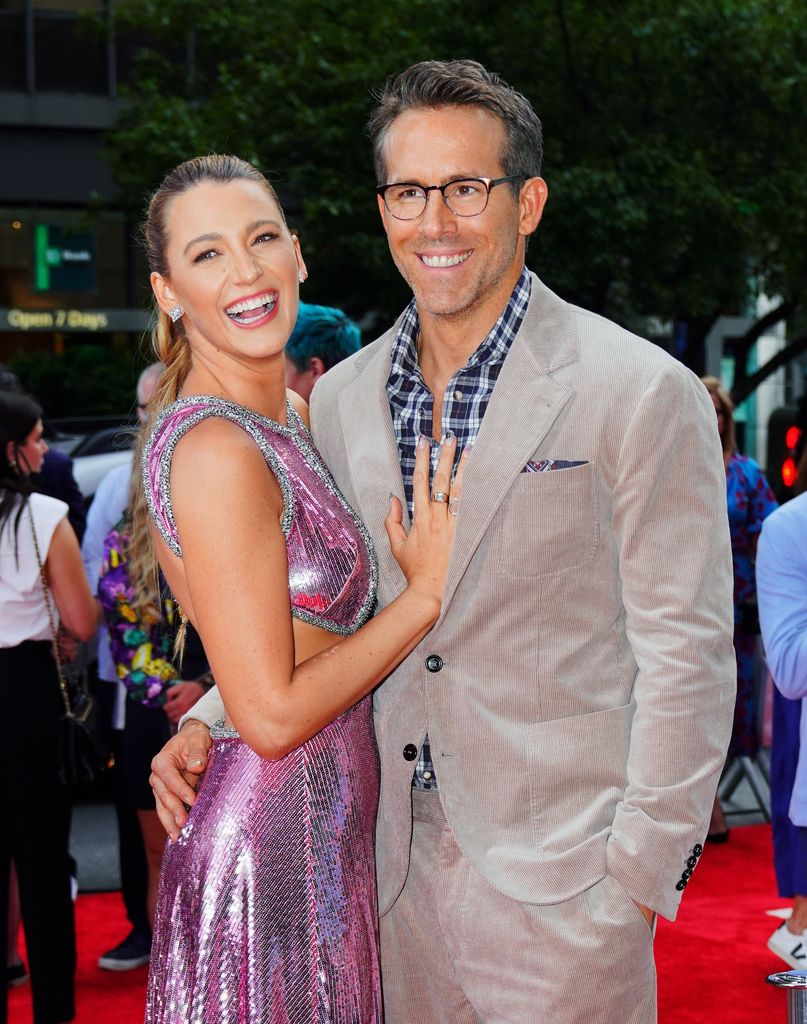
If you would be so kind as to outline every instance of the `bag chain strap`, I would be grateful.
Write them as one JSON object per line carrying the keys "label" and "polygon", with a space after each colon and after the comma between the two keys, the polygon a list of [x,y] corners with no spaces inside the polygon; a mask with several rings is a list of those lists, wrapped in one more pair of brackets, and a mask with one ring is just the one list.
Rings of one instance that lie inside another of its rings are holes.
{"label": "bag chain strap", "polygon": [[35,551],[41,579],[51,632],[51,642],[53,657],[56,664],[60,688],[65,707],[66,716],[74,717],[70,701],[69,692],[58,645],[58,637],[53,609],[51,602],[50,590],[41,556],[30,502],[28,502],[28,511],[34,543]]}

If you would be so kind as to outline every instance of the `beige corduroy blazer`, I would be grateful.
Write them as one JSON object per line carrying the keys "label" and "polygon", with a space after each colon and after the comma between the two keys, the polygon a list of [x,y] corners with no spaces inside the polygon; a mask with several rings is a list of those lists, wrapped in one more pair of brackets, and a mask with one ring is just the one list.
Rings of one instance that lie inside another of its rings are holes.
{"label": "beige corduroy blazer", "polygon": [[[732,573],[724,468],[712,403],[698,378],[660,349],[591,313],[565,303],[533,276],[530,305],[494,389],[467,468],[442,613],[428,637],[375,692],[375,720],[382,776],[377,838],[380,913],[393,905],[406,878],[411,832],[412,750],[429,734],[444,812],[464,853],[489,883],[513,900],[542,904],[563,902],[611,873],[633,899],[672,919],[701,848],[731,729],[736,675],[733,647]],[[365,521],[375,541],[380,567],[379,602],[387,605],[405,585],[383,530],[390,492],[405,498],[386,390],[396,323],[385,335],[323,376],[311,399],[313,437],[341,489]],[[546,472],[522,473],[529,459],[584,463]],[[219,713],[213,698],[193,716],[211,722]],[[438,672],[426,667],[430,655],[440,658]]]}

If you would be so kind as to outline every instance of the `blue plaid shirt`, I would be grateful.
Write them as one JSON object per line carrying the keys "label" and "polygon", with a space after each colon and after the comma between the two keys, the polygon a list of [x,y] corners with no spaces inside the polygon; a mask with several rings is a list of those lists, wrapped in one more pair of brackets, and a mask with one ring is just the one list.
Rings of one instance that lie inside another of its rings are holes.
{"label": "blue plaid shirt", "polygon": [[[466,363],[449,381],[443,400],[440,436],[452,430],[457,438],[455,466],[464,448],[475,441],[489,401],[506,356],[521,326],[531,294],[531,277],[524,267],[504,310],[488,334]],[[399,455],[403,481],[410,517],[414,514],[412,478],[415,463],[416,441],[420,434],[432,439],[434,398],[425,383],[418,364],[417,341],[419,333],[419,320],[414,299],[405,311],[392,351],[390,372],[386,388]],[[413,776],[413,786],[418,789],[435,789],[437,784],[427,736],[420,752]],[[440,445],[432,440],[431,453],[432,473],[436,467]]]}

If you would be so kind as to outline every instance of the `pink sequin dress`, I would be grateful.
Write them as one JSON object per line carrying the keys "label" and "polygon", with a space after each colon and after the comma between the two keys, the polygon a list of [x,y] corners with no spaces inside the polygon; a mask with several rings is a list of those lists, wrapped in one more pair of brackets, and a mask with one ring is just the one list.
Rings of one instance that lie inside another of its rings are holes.
{"label": "pink sequin dress", "polygon": [[[199,793],[178,841],[165,847],[156,915],[146,1009],[146,1024],[371,1024],[381,1021],[373,834],[378,794],[378,761],[369,695],[308,741],[278,761],[263,760],[223,723],[213,729],[213,751]],[[287,427],[220,397],[195,396],[178,400],[161,413],[144,452],[143,467],[147,498],[154,521],[171,550],[182,556],[171,507],[170,470],[175,443],[196,424],[214,415],[237,423],[255,440],[280,486],[284,501],[282,525],[287,545],[292,615],[341,635],[351,635],[370,615],[376,600],[377,566],[368,533],[337,489],[296,412],[287,405]]]}

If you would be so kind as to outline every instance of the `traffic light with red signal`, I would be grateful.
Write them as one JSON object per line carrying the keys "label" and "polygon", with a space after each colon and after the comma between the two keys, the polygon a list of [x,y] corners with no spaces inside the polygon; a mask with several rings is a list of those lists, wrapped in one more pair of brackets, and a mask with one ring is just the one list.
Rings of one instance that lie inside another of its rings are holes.
{"label": "traffic light with red signal", "polygon": [[767,454],[767,473],[769,481],[780,503],[793,497],[799,460],[805,440],[803,427],[800,423],[799,407],[795,405],[787,405],[774,410],[769,420]]}
{"label": "traffic light with red signal", "polygon": [[794,486],[797,474],[797,455],[802,439],[802,431],[800,427],[793,425],[787,429],[785,436],[785,444],[786,456],[782,464],[781,473],[784,486],[790,488]]}

